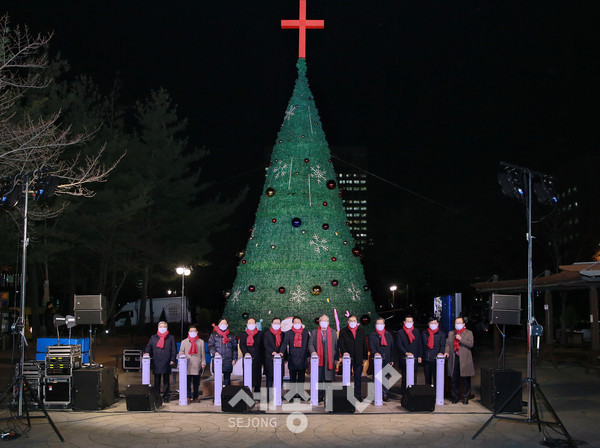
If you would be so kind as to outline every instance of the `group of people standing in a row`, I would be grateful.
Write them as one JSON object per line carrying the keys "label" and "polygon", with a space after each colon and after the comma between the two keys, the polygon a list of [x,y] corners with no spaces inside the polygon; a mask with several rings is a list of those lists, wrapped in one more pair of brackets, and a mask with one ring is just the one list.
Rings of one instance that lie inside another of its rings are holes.
{"label": "group of people standing in a row", "polygon": [[[273,364],[274,357],[279,354],[282,358],[282,369],[277,374],[283,377],[283,360],[287,361],[290,378],[290,386],[302,397],[308,361],[311,355],[318,355],[319,384],[334,382],[339,356],[350,356],[354,380],[354,395],[358,400],[362,400],[362,381],[363,365],[370,355],[381,355],[382,367],[393,365],[396,353],[402,373],[402,394],[406,388],[406,357],[413,356],[416,361],[415,365],[423,364],[426,384],[435,384],[436,357],[441,354],[447,358],[448,373],[452,380],[452,402],[456,404],[460,400],[467,405],[471,389],[471,378],[474,374],[471,350],[474,342],[472,332],[466,329],[462,317],[456,318],[454,329],[446,336],[435,317],[429,320],[427,329],[421,333],[414,326],[414,319],[409,316],[405,317],[402,328],[393,335],[386,328],[384,319],[380,318],[375,322],[375,330],[367,336],[355,315],[348,316],[348,325],[340,330],[339,334],[329,326],[329,317],[323,314],[319,319],[319,327],[311,331],[306,330],[300,317],[294,317],[290,331],[282,332],[280,318],[273,318],[269,330],[258,331],[255,318],[249,318],[245,329],[239,336],[239,348],[244,356],[249,353],[252,357],[252,378],[254,392],[260,391],[263,369],[268,393],[272,387],[275,374]],[[161,379],[163,383],[163,401],[168,402],[170,398],[169,374],[175,362],[177,353],[174,337],[168,333],[167,322],[159,322],[157,334],[151,337],[144,352],[153,357],[154,387],[159,395]],[[223,385],[229,385],[233,367],[238,360],[238,338],[230,332],[227,320],[223,317],[214,328],[209,338],[208,347],[212,358],[217,353],[222,357]],[[206,367],[204,341],[198,337],[197,327],[190,326],[187,338],[182,341],[179,352],[187,356],[188,392],[189,401],[198,401],[201,371]],[[383,401],[389,401],[388,391],[384,386]],[[322,400],[324,393],[322,389],[318,396]]]}

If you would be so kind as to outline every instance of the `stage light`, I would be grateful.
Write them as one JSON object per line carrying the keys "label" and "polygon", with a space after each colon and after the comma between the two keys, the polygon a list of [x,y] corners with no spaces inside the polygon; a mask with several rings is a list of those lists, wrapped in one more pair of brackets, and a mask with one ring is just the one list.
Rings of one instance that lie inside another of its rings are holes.
{"label": "stage light", "polygon": [[59,184],[59,179],[55,177],[51,176],[47,176],[39,179],[35,182],[33,197],[34,201],[52,196]]}
{"label": "stage light", "polygon": [[12,185],[12,188],[9,186],[6,190],[2,189],[2,195],[0,198],[0,204],[12,207],[16,206],[21,198],[22,194],[22,185]]}

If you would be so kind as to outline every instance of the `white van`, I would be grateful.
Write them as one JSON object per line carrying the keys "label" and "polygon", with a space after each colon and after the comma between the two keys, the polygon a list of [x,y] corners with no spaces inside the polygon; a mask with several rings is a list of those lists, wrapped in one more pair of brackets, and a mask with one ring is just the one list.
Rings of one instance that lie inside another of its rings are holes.
{"label": "white van", "polygon": [[[162,298],[152,298],[153,312],[153,318],[150,317],[150,299],[146,299],[145,310],[145,323],[153,322],[157,324],[164,309],[167,323],[180,323],[182,315],[181,311],[182,305],[182,297],[162,297]],[[140,298],[134,302],[130,302],[123,306],[118,312],[115,317],[115,327],[119,327],[134,326],[138,324],[139,320],[139,313],[141,302]],[[192,317],[187,297],[183,301],[183,306],[185,310],[184,317],[184,323],[192,323]]]}

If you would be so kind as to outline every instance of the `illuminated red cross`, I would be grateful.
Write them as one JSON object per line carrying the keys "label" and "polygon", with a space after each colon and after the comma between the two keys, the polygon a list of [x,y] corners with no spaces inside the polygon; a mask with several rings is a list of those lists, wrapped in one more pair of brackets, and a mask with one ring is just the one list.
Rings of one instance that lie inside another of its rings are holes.
{"label": "illuminated red cross", "polygon": [[299,29],[299,58],[306,58],[306,29],[324,29],[324,20],[306,20],[306,0],[300,0],[300,5],[299,20],[281,20],[281,25],[282,29]]}

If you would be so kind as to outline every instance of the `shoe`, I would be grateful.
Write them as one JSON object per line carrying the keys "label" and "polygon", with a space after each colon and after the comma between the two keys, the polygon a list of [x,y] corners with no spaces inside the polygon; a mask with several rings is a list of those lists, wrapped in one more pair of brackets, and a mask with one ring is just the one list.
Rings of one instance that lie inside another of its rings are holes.
{"label": "shoe", "polygon": [[390,402],[390,398],[388,396],[384,396],[383,399],[384,402]]}
{"label": "shoe", "polygon": [[470,399],[466,398],[462,400],[462,404],[464,405],[468,405],[469,401],[469,400]]}
{"label": "shoe", "polygon": [[194,403],[198,403],[200,401],[198,397],[196,398],[194,398],[193,401]]}
{"label": "shoe", "polygon": [[451,401],[452,404],[457,404],[458,402],[458,398],[453,398]]}
{"label": "shoe", "polygon": [[170,401],[170,397],[164,397],[163,399],[163,403],[169,403]]}
{"label": "shoe", "polygon": [[191,398],[187,398],[187,402],[190,403],[194,400]]}

